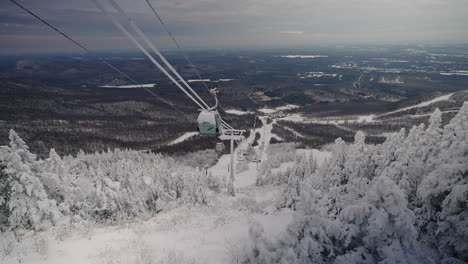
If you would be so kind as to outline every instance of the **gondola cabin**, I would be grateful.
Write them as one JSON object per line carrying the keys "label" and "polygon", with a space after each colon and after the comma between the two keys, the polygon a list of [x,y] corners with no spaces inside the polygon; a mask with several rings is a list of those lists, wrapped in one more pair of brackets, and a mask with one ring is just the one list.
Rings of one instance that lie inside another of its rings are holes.
{"label": "gondola cabin", "polygon": [[200,113],[197,120],[197,129],[200,134],[204,136],[219,136],[221,132],[221,119],[219,113],[215,110],[207,110],[203,109]]}
{"label": "gondola cabin", "polygon": [[223,153],[225,148],[224,149],[224,144],[221,142],[217,142],[219,143],[216,143],[215,149],[216,153],[221,154]]}

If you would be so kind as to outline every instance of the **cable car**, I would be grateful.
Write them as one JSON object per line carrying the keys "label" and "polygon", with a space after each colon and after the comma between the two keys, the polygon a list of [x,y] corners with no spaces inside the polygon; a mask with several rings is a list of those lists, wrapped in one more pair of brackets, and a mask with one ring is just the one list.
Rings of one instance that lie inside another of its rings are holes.
{"label": "cable car", "polygon": [[217,91],[216,88],[210,90],[210,92],[213,96],[215,100],[215,104],[213,107],[205,109],[201,109],[197,121],[197,131],[203,136],[211,136],[215,137],[220,135],[222,131],[221,121],[221,117],[216,109],[218,105],[218,100],[216,95]]}
{"label": "cable car", "polygon": [[218,142],[217,144],[216,142],[215,150],[218,154],[222,154],[224,151],[224,144],[222,142]]}
{"label": "cable car", "polygon": [[203,136],[214,136],[212,137],[219,136],[221,133],[221,118],[217,110],[209,110],[203,109],[200,113],[197,120],[197,131]]}

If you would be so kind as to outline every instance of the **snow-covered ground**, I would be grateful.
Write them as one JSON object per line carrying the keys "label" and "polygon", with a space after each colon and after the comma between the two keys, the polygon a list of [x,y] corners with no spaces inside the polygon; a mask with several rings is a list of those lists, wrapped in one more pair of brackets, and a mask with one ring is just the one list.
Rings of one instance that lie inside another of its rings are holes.
{"label": "snow-covered ground", "polygon": [[168,145],[173,145],[183,142],[192,137],[198,134],[198,132],[186,132],[186,133],[169,143]]}
{"label": "snow-covered ground", "polygon": [[190,79],[186,82],[192,83],[190,82],[209,82],[212,80],[210,79]]}
{"label": "snow-covered ground", "polygon": [[243,111],[235,109],[229,109],[225,111],[225,112],[229,114],[240,115],[252,114],[254,112],[248,111]]}
{"label": "snow-covered ground", "polygon": [[359,123],[368,122],[373,122],[374,120],[375,115],[371,115],[373,114],[369,115],[366,115],[358,116],[357,122]]}
{"label": "snow-covered ground", "polygon": [[122,85],[118,86],[108,85],[100,86],[98,87],[107,88],[120,88],[124,89],[137,88],[151,88],[156,86],[156,84],[142,84],[140,85]]}
{"label": "snow-covered ground", "polygon": [[437,97],[431,100],[427,101],[411,106],[403,108],[390,112],[388,112],[381,115],[386,115],[404,111],[409,110],[415,108],[423,107],[441,101],[445,101],[450,100],[450,97],[455,93],[452,93]]}
{"label": "snow-covered ground", "polygon": [[283,111],[288,110],[300,108],[299,107],[298,105],[288,104],[287,105],[279,107],[276,108],[276,111]]}
{"label": "snow-covered ground", "polygon": [[374,117],[375,119],[375,115],[371,114],[370,115],[350,116],[342,117],[338,116],[333,118],[309,118],[305,117],[300,114],[292,114],[280,118],[277,120],[292,121],[290,122],[305,123],[330,124],[343,124],[347,122],[350,123],[356,123],[375,122]]}
{"label": "snow-covered ground", "polygon": [[273,109],[274,108],[263,108],[257,110],[265,114],[272,114],[281,111],[283,111],[295,109],[300,107],[298,105],[288,104],[288,105],[277,107]]}
{"label": "snow-covered ground", "polygon": [[263,113],[266,114],[270,114],[278,112],[274,109],[268,108],[260,108],[262,109],[258,109],[258,111]]}
{"label": "snow-covered ground", "polygon": [[248,230],[251,220],[261,223],[267,233],[272,236],[278,235],[292,219],[293,213],[289,209],[276,210],[276,201],[282,189],[278,187],[261,188],[253,187],[238,189],[235,197],[231,197],[224,194],[212,194],[209,198],[210,202],[209,206],[183,206],[159,214],[149,220],[126,223],[114,226],[92,226],[88,229],[76,230],[68,237],[62,240],[53,239],[55,234],[45,234],[39,235],[35,242],[42,252],[40,256],[27,251],[20,259],[8,258],[1,260],[2,264],[19,263],[79,264],[86,263],[95,264],[110,263],[158,263],[171,264],[175,263],[208,264],[230,263],[231,254],[242,254],[248,240]]}
{"label": "snow-covered ground", "polygon": [[278,57],[291,58],[302,58],[300,59],[307,58],[325,58],[329,56],[326,55],[281,55]]}
{"label": "snow-covered ground", "polygon": [[464,76],[468,76],[468,71],[460,70],[459,71],[443,72],[439,73],[442,75],[446,75],[448,76],[455,75]]}
{"label": "snow-covered ground", "polygon": [[[266,235],[272,238],[279,235],[293,219],[294,211],[287,209],[277,209],[283,190],[282,186],[256,187],[258,163],[249,162],[247,170],[235,174],[235,197],[228,196],[224,188],[220,192],[208,191],[208,206],[194,206],[184,205],[163,211],[150,218],[111,224],[88,225],[79,228],[51,230],[31,235],[30,245],[18,249],[20,253],[3,259],[1,263],[50,263],[54,264],[71,263],[114,263],[118,264],[129,263],[195,263],[235,263],[235,259],[252,247],[248,238],[250,223],[254,221],[263,227]],[[244,148],[254,140],[256,132],[260,133],[259,145],[254,148],[261,156],[263,161],[267,159],[266,151],[271,138],[276,136],[271,132],[274,121],[266,125],[266,117],[261,117],[264,127],[258,128],[250,134],[249,138],[243,141],[236,151],[235,163],[237,163],[237,151]],[[223,155],[215,165],[209,169],[209,173],[222,179],[228,179],[230,155]],[[325,151],[307,149],[296,151],[311,153],[320,165],[330,154]],[[197,133],[189,132],[170,143],[176,145]],[[293,163],[281,164],[279,168],[286,168]]]}
{"label": "snow-covered ground", "polygon": [[216,80],[206,79],[189,79],[191,80],[186,81],[190,83],[195,82],[226,82],[231,81],[236,79],[220,79]]}

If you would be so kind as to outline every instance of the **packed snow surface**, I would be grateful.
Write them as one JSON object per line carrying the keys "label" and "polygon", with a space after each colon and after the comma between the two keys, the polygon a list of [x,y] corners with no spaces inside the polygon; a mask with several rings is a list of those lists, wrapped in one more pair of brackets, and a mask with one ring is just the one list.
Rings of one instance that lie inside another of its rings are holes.
{"label": "packed snow surface", "polygon": [[173,145],[183,142],[192,137],[198,134],[198,132],[186,132],[186,133],[174,140],[170,143],[167,145]]}
{"label": "packed snow surface", "polygon": [[135,88],[151,88],[156,86],[156,84],[142,84],[140,85],[124,85],[118,86],[108,85],[100,86],[98,87],[107,88],[120,88],[124,89]]}

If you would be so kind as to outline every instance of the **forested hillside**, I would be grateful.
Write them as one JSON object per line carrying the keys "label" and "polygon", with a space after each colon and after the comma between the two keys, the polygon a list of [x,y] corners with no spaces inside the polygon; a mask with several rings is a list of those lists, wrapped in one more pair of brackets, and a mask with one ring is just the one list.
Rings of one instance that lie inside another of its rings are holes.
{"label": "forested hillside", "polygon": [[[38,258],[60,264],[60,258],[68,259],[74,254],[73,241],[89,240],[94,257],[82,252],[77,255],[82,262],[94,258],[96,263],[126,263],[115,259],[123,256],[134,259],[128,263],[153,263],[157,256],[134,247],[130,240],[127,253],[112,237],[121,237],[130,227],[132,236],[142,237],[147,233],[146,239],[134,240],[148,248],[160,249],[162,241],[173,239],[182,251],[196,244],[201,251],[188,252],[194,261],[169,256],[165,263],[218,263],[228,255],[227,263],[461,263],[468,261],[468,103],[465,103],[452,120],[444,126],[439,109],[431,115],[429,123],[388,135],[384,143],[376,145],[366,143],[366,135],[359,131],[350,145],[339,137],[331,147],[331,154],[318,156],[319,150],[296,150],[296,143],[268,144],[274,136],[271,122],[251,135],[249,140],[260,142],[255,148],[262,160],[260,166],[240,160],[236,167],[236,197],[226,195],[225,169],[230,156],[224,154],[209,172],[188,167],[170,157],[152,153],[130,150],[118,150],[88,154],[81,152],[74,156],[60,156],[52,149],[46,159],[38,159],[14,130],[10,131],[8,145],[0,148],[1,173],[0,178],[0,254],[9,263],[35,263]],[[112,254],[100,256],[107,251],[100,243],[101,239],[113,245]],[[225,239],[244,233],[246,237],[234,242]],[[210,249],[210,262],[203,253]],[[211,242],[199,243],[200,239]]]}
{"label": "forested hillside", "polygon": [[365,135],[361,132],[357,133],[353,144],[348,145],[340,138],[335,141],[331,158],[320,167],[316,166],[313,157],[297,157],[292,170],[285,174],[263,173],[258,183],[287,183],[281,206],[295,209],[297,213],[294,220],[278,239],[265,237],[262,225],[254,224],[250,227],[251,251],[245,259],[246,263],[463,263],[468,261],[468,105],[466,102],[457,115],[442,128],[441,112],[437,109],[432,115],[428,126],[421,125],[389,135],[382,145],[370,145],[365,143]]}

